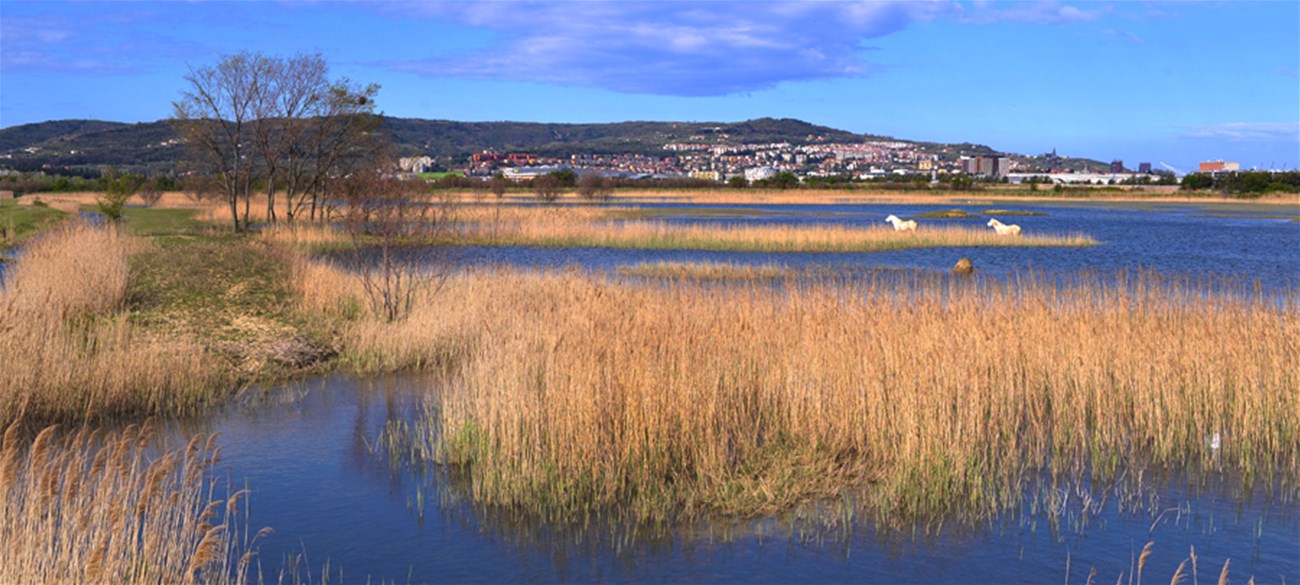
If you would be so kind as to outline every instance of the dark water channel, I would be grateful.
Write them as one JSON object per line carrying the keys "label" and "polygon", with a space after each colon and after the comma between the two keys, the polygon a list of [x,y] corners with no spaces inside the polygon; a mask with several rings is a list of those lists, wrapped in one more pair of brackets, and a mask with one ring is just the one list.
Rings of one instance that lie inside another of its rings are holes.
{"label": "dark water channel", "polygon": [[250,487],[250,523],[254,530],[269,525],[276,532],[260,542],[260,555],[271,579],[284,556],[306,555],[302,564],[319,577],[326,560],[335,582],[374,582],[502,583],[507,582],[922,582],[927,583],[1064,582],[1068,563],[1072,583],[1084,583],[1091,568],[1098,569],[1098,583],[1114,582],[1148,541],[1156,541],[1145,575],[1148,582],[1166,582],[1193,546],[1198,556],[1202,581],[1214,582],[1224,561],[1230,558],[1233,583],[1300,581],[1300,519],[1296,505],[1214,486],[1193,491],[1181,480],[1153,482],[1137,511],[1120,510],[1112,499],[1089,514],[1082,512],[1083,494],[1070,491],[1059,515],[1045,512],[1014,514],[993,526],[943,526],[937,534],[881,533],[865,521],[828,527],[814,519],[770,518],[754,522],[705,524],[651,537],[603,529],[559,530],[501,511],[475,510],[442,474],[392,466],[375,444],[389,421],[411,419],[419,397],[437,389],[435,381],[416,375],[361,379],[337,375],[253,393],[204,421],[175,426],[168,442],[177,447],[193,432],[219,432],[224,455],[217,471],[237,487]]}

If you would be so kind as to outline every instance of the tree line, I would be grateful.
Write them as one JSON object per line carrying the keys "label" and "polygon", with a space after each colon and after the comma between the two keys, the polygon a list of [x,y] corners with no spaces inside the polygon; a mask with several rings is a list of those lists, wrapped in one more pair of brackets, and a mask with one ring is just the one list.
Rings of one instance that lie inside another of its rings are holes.
{"label": "tree line", "polygon": [[1182,178],[1181,190],[1215,190],[1225,194],[1243,196],[1255,196],[1278,192],[1300,193],[1300,171],[1271,172],[1263,171],[1243,171],[1239,172],[1223,172],[1215,174],[1203,173],[1191,173]]}

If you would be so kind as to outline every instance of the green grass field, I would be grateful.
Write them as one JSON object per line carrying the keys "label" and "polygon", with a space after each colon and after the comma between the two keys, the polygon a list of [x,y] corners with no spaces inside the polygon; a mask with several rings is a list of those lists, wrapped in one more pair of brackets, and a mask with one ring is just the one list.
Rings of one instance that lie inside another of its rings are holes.
{"label": "green grass field", "polygon": [[464,176],[464,174],[460,172],[427,172],[425,173],[419,173],[417,176],[422,179],[427,180],[435,180],[448,177],[457,177]]}
{"label": "green grass field", "polygon": [[62,221],[68,217],[67,213],[50,207],[38,206],[19,205],[14,201],[0,203],[0,250],[20,243],[33,234],[55,223]]}

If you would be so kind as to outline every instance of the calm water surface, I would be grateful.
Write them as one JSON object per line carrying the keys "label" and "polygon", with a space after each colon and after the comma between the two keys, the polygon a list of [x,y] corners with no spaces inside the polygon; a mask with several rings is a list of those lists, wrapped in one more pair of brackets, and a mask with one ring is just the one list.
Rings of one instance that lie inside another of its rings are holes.
{"label": "calm water surface", "polygon": [[[217,471],[238,487],[249,486],[252,527],[273,526],[275,533],[261,542],[263,565],[271,573],[284,556],[303,554],[317,575],[327,559],[335,577],[341,569],[345,582],[592,582],[615,581],[708,583],[725,582],[915,582],[938,583],[1001,582],[1064,582],[1068,556],[1072,582],[1083,583],[1090,568],[1098,568],[1100,584],[1113,581],[1149,539],[1157,542],[1145,575],[1150,582],[1165,582],[1194,545],[1204,581],[1214,582],[1225,559],[1230,558],[1234,583],[1255,575],[1257,582],[1300,582],[1300,522],[1295,505],[1213,489],[1192,495],[1180,481],[1165,483],[1145,495],[1152,511],[1122,512],[1110,502],[1094,515],[1080,515],[1078,495],[1072,495],[1061,531],[1054,533],[1044,515],[1009,518],[996,527],[968,528],[946,526],[935,536],[880,533],[867,523],[857,522],[850,531],[777,517],[753,523],[692,526],[673,536],[610,535],[607,531],[559,531],[500,512],[477,511],[466,505],[441,475],[393,468],[373,446],[389,421],[410,419],[417,397],[436,390],[436,383],[420,375],[361,379],[337,375],[257,392],[204,421],[175,426],[167,442],[180,447],[192,432],[219,432],[224,455]],[[1089,526],[1070,528],[1085,516]]]}

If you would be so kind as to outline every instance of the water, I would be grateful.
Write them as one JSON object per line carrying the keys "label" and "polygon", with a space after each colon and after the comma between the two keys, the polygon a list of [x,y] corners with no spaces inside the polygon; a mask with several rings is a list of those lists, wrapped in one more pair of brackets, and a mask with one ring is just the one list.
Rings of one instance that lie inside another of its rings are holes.
{"label": "water", "polygon": [[[1219,210],[1189,203],[1122,207],[1110,205],[1067,203],[1029,205],[985,202],[975,205],[915,205],[879,204],[795,205],[641,204],[632,206],[665,214],[657,219],[671,223],[885,226],[884,217],[892,213],[908,219],[929,211],[959,208],[975,214],[994,208],[1047,214],[1038,216],[995,216],[1008,223],[1021,225],[1026,234],[1086,234],[1100,242],[1098,246],[1078,248],[937,248],[865,253],[769,253],[573,248],[569,249],[468,247],[456,250],[456,260],[465,264],[505,264],[533,268],[575,266],[603,272],[642,262],[724,262],[746,265],[774,264],[796,267],[819,265],[904,268],[947,271],[962,257],[970,257],[979,273],[1000,278],[1028,269],[1053,273],[1093,271],[1103,274],[1140,267],[1193,278],[1240,280],[1273,291],[1293,289],[1300,284],[1300,223],[1292,217],[1300,213],[1293,205],[1278,211]],[[970,219],[919,219],[922,229],[929,225],[962,226],[987,229],[988,215]]]}
{"label": "water", "polygon": [[[418,397],[436,389],[436,382],[420,375],[405,375],[363,379],[337,375],[258,392],[198,423],[174,424],[168,443],[180,447],[193,432],[218,432],[224,455],[217,472],[238,487],[250,487],[250,526],[276,529],[259,547],[264,568],[271,573],[283,557],[304,553],[315,575],[327,559],[332,573],[343,572],[344,582],[590,582],[613,581],[706,583],[731,582],[1064,582],[1068,556],[1072,582],[1083,584],[1091,567],[1099,570],[1098,583],[1113,582],[1150,539],[1157,542],[1145,572],[1148,582],[1165,582],[1194,545],[1199,558],[1201,581],[1214,582],[1225,559],[1230,559],[1234,583],[1253,575],[1260,582],[1300,581],[1300,519],[1295,505],[1213,489],[1196,495],[1178,481],[1163,482],[1145,495],[1143,512],[1120,512],[1111,500],[1095,514],[1080,515],[1080,497],[1071,491],[1061,532],[1053,532],[1046,516],[1018,516],[984,527],[944,526],[937,535],[883,534],[861,521],[848,530],[784,516],[745,523],[704,524],[659,537],[556,529],[503,512],[478,510],[459,497],[444,474],[395,469],[372,447],[390,420],[410,420]],[[1089,518],[1087,527],[1071,526],[1081,518]]]}

